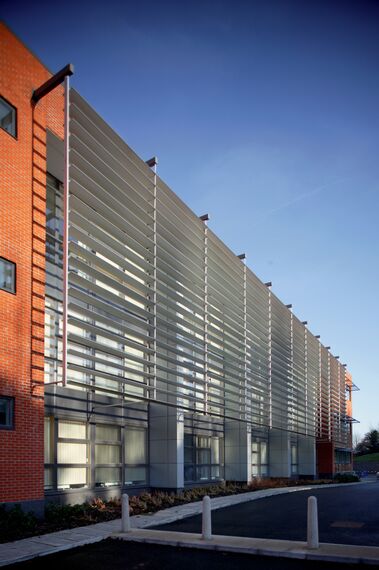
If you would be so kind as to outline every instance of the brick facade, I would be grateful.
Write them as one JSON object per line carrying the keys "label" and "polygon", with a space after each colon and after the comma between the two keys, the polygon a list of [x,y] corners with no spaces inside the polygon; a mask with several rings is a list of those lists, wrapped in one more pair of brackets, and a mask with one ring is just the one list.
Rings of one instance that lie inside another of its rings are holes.
{"label": "brick facade", "polygon": [[38,103],[34,109],[31,103],[31,93],[52,75],[9,30],[4,24],[0,22],[0,95],[17,108],[17,139],[0,128],[0,256],[16,263],[16,295],[0,290],[0,395],[15,397],[15,430],[0,430],[0,502],[9,502],[42,500],[44,495],[43,472],[44,457],[43,438],[44,397],[43,391],[44,365],[44,301],[45,279],[45,212],[46,190],[46,128],[63,138],[64,105],[63,88],[58,88]]}

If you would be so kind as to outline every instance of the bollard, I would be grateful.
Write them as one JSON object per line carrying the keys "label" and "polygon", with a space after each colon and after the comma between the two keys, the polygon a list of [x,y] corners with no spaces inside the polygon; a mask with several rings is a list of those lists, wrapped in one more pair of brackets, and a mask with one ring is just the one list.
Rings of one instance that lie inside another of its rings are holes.
{"label": "bollard", "polygon": [[123,494],[122,497],[122,518],[121,531],[125,533],[130,532],[131,528],[130,524],[129,503],[129,498],[128,494]]}
{"label": "bollard", "polygon": [[212,540],[212,534],[211,511],[211,501],[209,496],[204,496],[202,503],[202,540]]}
{"label": "bollard", "polygon": [[312,496],[308,498],[307,526],[307,547],[310,549],[318,549],[319,547],[318,517],[317,501],[316,497]]}

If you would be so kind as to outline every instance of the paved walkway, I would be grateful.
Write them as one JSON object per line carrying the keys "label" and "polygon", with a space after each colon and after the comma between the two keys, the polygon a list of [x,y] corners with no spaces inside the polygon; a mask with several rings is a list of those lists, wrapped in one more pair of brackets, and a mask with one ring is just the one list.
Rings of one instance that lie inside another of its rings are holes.
{"label": "paved walkway", "polygon": [[[100,541],[120,533],[120,519],[112,521],[65,530],[8,543],[0,544],[0,567],[37,557],[52,554],[57,552]],[[131,517],[131,523],[132,529],[143,529],[169,523],[201,513],[203,503],[197,502],[184,505],[173,507],[148,515],[138,515]],[[211,499],[212,510],[226,507],[285,493],[296,492],[326,487],[325,485],[308,485],[299,487],[265,490]],[[360,485],[366,483],[352,483],[343,485]],[[327,485],[328,488],[340,486],[341,485]],[[155,533],[160,531],[150,531]]]}

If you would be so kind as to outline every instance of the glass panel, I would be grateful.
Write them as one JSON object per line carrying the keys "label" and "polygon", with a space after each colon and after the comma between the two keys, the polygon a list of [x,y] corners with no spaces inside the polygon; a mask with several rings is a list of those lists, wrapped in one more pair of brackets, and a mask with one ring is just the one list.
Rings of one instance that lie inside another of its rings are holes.
{"label": "glass panel", "polygon": [[214,464],[219,464],[220,462],[220,442],[218,438],[213,437],[210,441],[211,445],[211,463]]}
{"label": "glass panel", "polygon": [[45,490],[49,490],[53,489],[53,468],[51,467],[45,467],[44,470],[44,486]]}
{"label": "glass panel", "polygon": [[121,440],[121,433],[120,428],[116,426],[102,425],[96,425],[96,439],[99,440],[115,441],[117,442]]}
{"label": "glass panel", "polygon": [[87,444],[83,443],[72,443],[58,442],[58,463],[69,464],[83,464],[87,463]]}
{"label": "glass panel", "polygon": [[87,485],[87,469],[85,468],[66,467],[58,468],[58,489],[62,489],[75,488],[83,487]]}
{"label": "glass panel", "polygon": [[14,107],[13,107],[1,98],[0,99],[0,127],[6,131],[13,136],[16,136],[16,111]]}
{"label": "glass panel", "polygon": [[196,456],[197,454],[197,464],[210,464],[211,462],[211,453],[210,449],[197,449]]}
{"label": "glass panel", "polygon": [[53,463],[52,442],[52,425],[50,417],[45,417],[44,420],[44,463]]}
{"label": "glass panel", "polygon": [[146,467],[126,467],[125,470],[125,483],[126,485],[133,484],[141,484],[146,483]]}
{"label": "glass panel", "polygon": [[192,447],[193,445],[193,436],[190,434],[184,434],[184,446],[187,447]]}
{"label": "glass panel", "polygon": [[13,400],[8,398],[0,398],[0,426],[5,427],[11,427],[12,425],[12,412]]}
{"label": "glass panel", "polygon": [[267,442],[261,442],[261,462],[262,464],[266,464],[267,462]]}
{"label": "glass panel", "polygon": [[15,265],[14,263],[1,258],[0,259],[0,289],[13,293],[15,293]]}
{"label": "glass panel", "polygon": [[121,463],[121,446],[116,445],[102,444],[103,445],[96,444],[95,449],[95,462],[98,464],[117,463]]}
{"label": "glass panel", "polygon": [[188,482],[190,481],[194,481],[195,479],[195,469],[193,465],[185,465],[184,468],[184,481]]}
{"label": "glass panel", "polygon": [[220,466],[218,465],[213,465],[211,468],[211,478],[213,479],[217,479],[221,478],[221,473]]}
{"label": "glass panel", "polygon": [[193,448],[191,447],[185,447],[184,450],[184,462],[187,463],[193,463],[194,461],[193,452]]}
{"label": "glass panel", "polygon": [[209,443],[209,439],[208,437],[200,436],[197,439],[197,447],[202,448],[207,448],[210,446]]}
{"label": "glass panel", "polygon": [[198,467],[197,472],[198,470],[198,476],[199,480],[206,480],[210,479],[210,466],[208,465],[206,466]]}
{"label": "glass panel", "polygon": [[59,421],[58,426],[58,438],[77,439],[86,439],[86,424],[70,422],[63,421]]}
{"label": "glass panel", "polygon": [[124,435],[125,439],[125,463],[134,464],[143,463],[147,462],[147,444],[146,430],[138,430],[134,429],[126,428]]}
{"label": "glass panel", "polygon": [[119,485],[121,484],[121,469],[116,467],[97,467],[95,470],[95,485],[99,487],[103,487]]}

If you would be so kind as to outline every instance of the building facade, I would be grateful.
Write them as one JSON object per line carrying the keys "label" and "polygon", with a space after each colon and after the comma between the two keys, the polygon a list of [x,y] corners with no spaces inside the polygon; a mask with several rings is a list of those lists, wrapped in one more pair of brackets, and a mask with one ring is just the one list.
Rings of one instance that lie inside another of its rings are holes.
{"label": "building facade", "polygon": [[263,284],[245,264],[244,256],[236,256],[208,227],[207,216],[197,217],[157,175],[155,159],[147,162],[138,157],[75,90],[59,86],[36,104],[31,101],[33,92],[52,75],[4,25],[0,24],[0,156],[1,168],[0,245],[0,448],[0,502],[42,505],[45,500],[76,503],[93,496],[115,497],[124,488],[137,492],[143,488],[181,489],[187,486],[226,480],[247,481],[254,477],[317,477],[351,469],[351,393],[354,385],[345,367],[273,293],[269,284]]}

